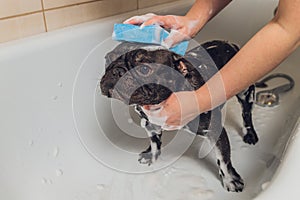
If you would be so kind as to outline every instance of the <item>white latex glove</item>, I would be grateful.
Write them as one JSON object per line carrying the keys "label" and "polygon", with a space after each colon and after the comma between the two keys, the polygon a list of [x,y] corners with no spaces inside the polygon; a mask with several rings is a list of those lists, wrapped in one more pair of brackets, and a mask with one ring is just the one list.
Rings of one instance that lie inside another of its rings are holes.
{"label": "white latex glove", "polygon": [[153,25],[155,24],[171,30],[170,35],[167,37],[162,45],[168,48],[169,48],[184,40],[188,40],[195,36],[199,29],[197,25],[199,21],[197,20],[193,20],[185,16],[180,16],[170,15],[162,16],[156,15],[152,13],[147,13],[149,14],[139,16],[135,16],[130,18],[125,21],[124,22],[124,23],[129,24],[137,24],[141,25],[141,27],[149,25]]}
{"label": "white latex glove", "polygon": [[123,22],[125,24],[133,24],[140,25],[144,23],[146,21],[157,15],[153,13],[149,13],[147,14],[138,16],[134,16],[128,19]]}
{"label": "white latex glove", "polygon": [[174,93],[165,101],[158,105],[143,106],[143,110],[148,117],[150,122],[154,124],[160,125],[165,130],[176,130],[181,128],[192,120],[200,114],[199,104],[198,101],[197,96],[195,91],[183,91]]}

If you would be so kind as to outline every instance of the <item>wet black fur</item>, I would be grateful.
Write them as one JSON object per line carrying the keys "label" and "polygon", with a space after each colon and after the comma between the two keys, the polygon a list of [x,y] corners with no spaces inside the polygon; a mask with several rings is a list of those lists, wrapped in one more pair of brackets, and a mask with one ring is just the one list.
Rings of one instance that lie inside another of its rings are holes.
{"label": "wet black fur", "polygon": [[[150,123],[147,117],[140,106],[158,104],[165,100],[170,96],[172,92],[191,90],[196,90],[202,85],[229,61],[239,50],[238,46],[224,41],[211,41],[203,44],[191,50],[183,57],[167,50],[144,50],[141,45],[126,43],[121,44],[106,56],[106,69],[105,74],[102,78],[100,84],[102,94],[108,97],[118,99],[129,105],[136,105],[136,110],[139,114],[141,118],[145,119],[145,128],[151,138],[150,145],[145,151],[140,154],[139,161],[146,164],[152,164],[160,154],[162,129],[158,126]],[[243,190],[244,186],[243,180],[233,167],[230,158],[230,143],[226,131],[221,122],[221,113],[222,105],[211,111],[200,115],[184,127],[197,134],[207,136],[211,143],[216,144],[215,148],[220,175],[224,187],[229,191],[239,192]],[[251,113],[253,104],[252,100],[254,95],[254,86],[250,86],[248,89],[238,94],[237,97],[242,107],[242,114],[246,131],[243,141],[249,144],[254,144],[259,141],[253,126]],[[179,67],[181,62],[187,67],[184,71]],[[151,75],[147,76],[148,70],[152,70]],[[169,70],[162,66],[167,66],[173,70]],[[123,78],[122,84],[116,85]],[[157,151],[153,152],[154,147]]]}

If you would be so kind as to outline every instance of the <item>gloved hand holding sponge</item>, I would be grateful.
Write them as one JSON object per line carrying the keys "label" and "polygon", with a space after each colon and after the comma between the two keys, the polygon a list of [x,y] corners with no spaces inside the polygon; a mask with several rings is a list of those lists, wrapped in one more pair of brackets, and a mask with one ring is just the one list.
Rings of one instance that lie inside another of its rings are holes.
{"label": "gloved hand holding sponge", "polygon": [[[180,55],[184,55],[187,49],[189,43],[187,40],[194,36],[193,31],[193,21],[189,20],[190,21],[186,22],[184,17],[168,15],[169,16],[158,16],[154,14],[150,13],[148,14],[139,16],[135,16],[128,19],[122,24],[115,24],[114,26],[113,39],[119,41],[125,41],[143,43],[151,44],[160,45]],[[187,26],[186,24],[191,24],[191,26]],[[171,30],[169,31],[165,30],[164,28]]]}

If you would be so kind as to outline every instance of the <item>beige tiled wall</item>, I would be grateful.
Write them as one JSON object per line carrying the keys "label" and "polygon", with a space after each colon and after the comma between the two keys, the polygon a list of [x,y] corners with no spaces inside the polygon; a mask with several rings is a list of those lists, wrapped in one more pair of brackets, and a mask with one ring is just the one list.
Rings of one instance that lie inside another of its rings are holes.
{"label": "beige tiled wall", "polygon": [[[103,1],[96,1],[88,3],[64,7],[57,9],[49,10],[45,12],[46,22],[48,30],[52,30],[71,25],[80,23],[107,16],[128,11],[132,10],[137,9],[137,0],[128,0],[124,1],[116,0],[105,0]],[[44,0],[47,1],[53,1],[51,0]]]}
{"label": "beige tiled wall", "polygon": [[42,9],[42,7],[41,0],[0,0],[0,19],[2,18],[19,15],[24,13],[28,13],[32,12],[41,11]]}
{"label": "beige tiled wall", "polygon": [[138,7],[140,8],[144,8],[149,7],[155,5],[161,4],[163,3],[167,3],[175,0],[138,0]]}
{"label": "beige tiled wall", "polygon": [[37,34],[84,22],[104,17],[151,6],[176,0],[0,0],[0,43]]}

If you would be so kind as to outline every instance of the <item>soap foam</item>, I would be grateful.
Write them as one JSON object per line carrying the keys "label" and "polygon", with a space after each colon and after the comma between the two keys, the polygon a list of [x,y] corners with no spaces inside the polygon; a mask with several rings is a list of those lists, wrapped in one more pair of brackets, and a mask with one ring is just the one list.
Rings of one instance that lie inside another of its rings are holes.
{"label": "soap foam", "polygon": [[142,23],[150,19],[154,16],[156,16],[156,15],[152,13],[148,13],[148,14],[138,16],[134,16],[124,21],[123,23],[128,23],[130,21],[135,21],[141,23]]}
{"label": "soap foam", "polygon": [[162,105],[153,105],[149,106],[149,109],[144,109],[146,108],[142,107],[143,112],[147,115],[149,122],[156,125],[161,126],[163,127],[165,124],[167,119],[166,115],[165,117],[161,117],[159,116],[161,111],[162,111],[163,107]]}
{"label": "soap foam", "polygon": [[120,174],[114,177],[111,185],[107,186],[103,189],[99,190],[101,197],[110,197],[106,199],[114,200],[125,199],[140,200],[138,199],[151,200],[180,200],[184,199],[193,200],[208,200],[212,199],[215,193],[213,190],[207,188],[207,184],[201,173],[203,171],[196,165],[194,169],[189,170],[182,166],[182,164],[191,162],[190,158],[185,158],[181,160],[181,167],[177,167],[178,164],[156,172],[144,174],[134,175],[124,174]]}

